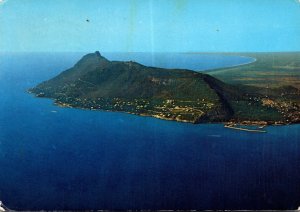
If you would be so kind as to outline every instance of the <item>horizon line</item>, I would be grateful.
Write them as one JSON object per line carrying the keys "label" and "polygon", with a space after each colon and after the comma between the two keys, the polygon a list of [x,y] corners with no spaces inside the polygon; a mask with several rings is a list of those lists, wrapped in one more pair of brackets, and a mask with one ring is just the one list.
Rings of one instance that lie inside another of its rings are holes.
{"label": "horizon line", "polygon": [[300,50],[290,51],[154,51],[156,52],[148,51],[101,51],[97,50],[91,51],[1,51],[0,49],[0,53],[93,53],[97,51],[98,51],[101,53],[173,53],[192,54],[225,54],[244,53],[300,53]]}

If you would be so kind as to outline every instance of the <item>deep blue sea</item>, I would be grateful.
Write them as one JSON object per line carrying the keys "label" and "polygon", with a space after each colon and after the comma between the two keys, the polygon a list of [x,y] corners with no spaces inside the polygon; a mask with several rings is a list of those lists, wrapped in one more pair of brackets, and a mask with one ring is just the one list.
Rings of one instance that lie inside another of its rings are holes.
{"label": "deep blue sea", "polygon": [[[25,90],[71,67],[84,53],[1,53],[0,60],[0,200],[11,209],[46,209],[213,209],[294,209],[300,206],[300,125],[276,127],[267,127],[268,134],[257,134],[227,129],[220,124],[203,124],[197,125],[174,122],[116,112],[106,112],[56,107],[50,99],[36,98]],[[220,56],[222,55],[163,54],[159,55],[147,54],[120,54],[106,53],[102,54],[112,60],[133,60],[148,65],[163,67],[175,67],[202,70],[251,62],[251,58]]]}

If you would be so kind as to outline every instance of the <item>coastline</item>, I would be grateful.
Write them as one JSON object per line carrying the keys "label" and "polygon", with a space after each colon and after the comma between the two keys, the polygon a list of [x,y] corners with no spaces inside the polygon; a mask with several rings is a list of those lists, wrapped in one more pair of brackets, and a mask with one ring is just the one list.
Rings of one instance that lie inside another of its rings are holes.
{"label": "coastline", "polygon": [[[197,125],[198,124],[223,124],[225,128],[247,132],[254,133],[267,133],[267,131],[262,129],[268,126],[284,126],[292,124],[300,124],[298,123],[289,123],[279,122],[257,121],[232,121],[234,120],[219,122],[193,122],[193,121],[176,118],[171,118],[148,114],[146,113],[134,113],[126,111],[112,110],[99,109],[95,109],[76,107],[72,106],[68,104],[62,104],[55,102],[55,99],[51,98],[58,107],[68,108],[72,108],[76,109],[85,110],[95,111],[114,112],[124,113],[132,115],[140,116],[159,119],[161,120],[177,122],[181,123]],[[251,127],[250,126],[259,128],[257,129],[248,129],[242,127]],[[235,126],[239,124],[239,127]]]}
{"label": "coastline", "polygon": [[[83,110],[97,111],[112,112],[116,112],[123,113],[140,116],[146,117],[150,117],[163,120],[170,121],[174,121],[184,123],[196,124],[198,123],[188,120],[187,120],[176,118],[172,118],[164,117],[157,115],[153,115],[145,113],[135,113],[126,111],[116,110],[99,109],[95,109],[79,107],[75,107],[69,104],[63,103],[61,103],[55,102],[56,100],[52,98],[49,99],[52,99],[54,102],[53,104],[59,107],[66,108],[71,108]],[[39,98],[44,98],[42,97],[37,97]],[[33,94],[35,93],[30,93]],[[34,96],[36,97],[38,96]]]}
{"label": "coastline", "polygon": [[254,63],[258,60],[256,58],[247,56],[238,56],[241,57],[246,58],[250,58],[254,60],[249,62],[238,64],[239,65],[228,66],[230,67],[225,67],[223,68],[228,68],[240,66],[247,65],[253,63]]}
{"label": "coastline", "polygon": [[208,73],[211,72],[212,72],[221,70],[233,68],[247,65],[257,62],[257,59],[253,57],[244,56],[240,56],[238,57],[250,58],[254,60],[249,62],[248,62],[235,65],[225,67],[221,68],[213,69],[207,69],[200,72],[203,72],[210,74]]}
{"label": "coastline", "polygon": [[252,61],[238,64],[236,65],[227,66],[220,68],[208,69],[200,70],[202,71],[197,70],[197,72],[207,72],[205,73],[209,72],[219,70],[225,69],[232,68],[240,66],[249,65],[247,64],[255,63],[257,60],[258,59],[253,57],[241,55],[235,54],[231,54],[224,52],[223,54],[222,52],[218,53],[217,52],[215,53],[211,53],[207,52],[206,54],[206,52],[200,53],[194,52],[196,53],[191,52],[187,52],[182,54],[200,54],[204,55],[208,54],[217,55],[230,56],[234,56],[239,57],[252,59]]}
{"label": "coastline", "polygon": [[[254,133],[267,133],[267,131],[263,129],[268,126],[284,126],[292,124],[300,124],[298,123],[287,123],[281,122],[259,121],[236,121],[232,120],[220,122],[216,121],[216,122],[207,121],[209,122],[199,122],[188,120],[181,119],[176,117],[174,118],[170,118],[157,115],[155,115],[144,113],[134,113],[126,111],[114,110],[99,109],[79,107],[75,107],[69,104],[56,102],[56,99],[54,98],[40,97],[36,96],[33,92],[28,91],[29,94],[34,94],[34,97],[51,99],[54,101],[53,104],[59,107],[66,108],[70,108],[84,110],[97,111],[112,112],[116,112],[129,114],[134,115],[146,117],[159,119],[167,121],[171,121],[189,124],[223,124],[225,128],[247,132]],[[251,127],[257,127],[257,129],[249,129],[243,127]]]}

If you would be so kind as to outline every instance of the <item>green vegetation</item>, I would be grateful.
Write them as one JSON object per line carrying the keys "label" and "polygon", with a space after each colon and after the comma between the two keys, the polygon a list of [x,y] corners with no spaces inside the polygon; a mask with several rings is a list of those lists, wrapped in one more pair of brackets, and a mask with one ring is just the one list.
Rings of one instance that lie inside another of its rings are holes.
{"label": "green vegetation", "polygon": [[[263,87],[259,89],[246,83],[242,85],[231,85],[209,75],[187,70],[147,67],[134,62],[123,62],[109,61],[97,52],[85,56],[73,67],[63,72],[59,75],[32,88],[30,92],[34,93],[39,97],[53,98],[58,105],[96,110],[120,111],[170,120],[195,123],[206,122],[228,122],[249,123],[274,124],[299,122],[300,118],[298,99],[300,95],[297,88],[289,86],[275,88]],[[266,66],[264,59],[259,59],[256,63],[246,66],[212,71],[210,74],[233,84],[239,82],[240,78],[245,76],[246,72],[240,75],[240,69],[247,69],[259,63],[261,68]],[[292,65],[299,64],[288,62],[290,70]]]}
{"label": "green vegetation", "polygon": [[239,101],[235,102],[232,102],[231,104],[235,112],[234,117],[237,120],[245,120],[252,121],[250,120],[257,121],[265,121],[270,122],[279,121],[283,119],[282,114],[277,110],[273,108],[261,105],[260,103],[256,103],[252,104],[248,101]]}
{"label": "green vegetation", "polygon": [[209,74],[227,83],[234,84],[238,84],[254,86],[266,88],[274,88],[282,86],[292,86],[300,89],[300,52],[286,52],[284,53],[247,53],[233,54],[236,55],[251,57],[256,58],[255,62],[250,64],[229,68],[219,69],[210,71]]}
{"label": "green vegetation", "polygon": [[237,55],[251,57],[257,59],[253,63],[241,66],[213,70],[208,72],[212,76],[217,78],[227,83],[238,86],[240,91],[242,91],[247,94],[251,94],[260,98],[260,101],[264,107],[268,109],[259,108],[262,106],[258,105],[259,110],[252,106],[251,108],[247,107],[247,103],[232,104],[236,111],[235,116],[244,119],[247,117],[251,119],[270,120],[276,121],[281,120],[286,123],[289,122],[299,122],[300,98],[300,52],[277,52],[275,53],[244,53],[236,54],[230,53],[227,55]]}

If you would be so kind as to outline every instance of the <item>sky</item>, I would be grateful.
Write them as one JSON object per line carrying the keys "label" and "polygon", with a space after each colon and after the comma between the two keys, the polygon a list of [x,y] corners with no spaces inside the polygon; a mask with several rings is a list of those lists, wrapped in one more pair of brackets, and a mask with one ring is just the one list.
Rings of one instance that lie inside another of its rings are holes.
{"label": "sky", "polygon": [[27,52],[57,52],[61,51],[72,52],[89,52],[97,50],[107,52],[239,52],[263,52],[286,51],[300,51],[300,0],[90,0],[86,1],[80,0],[0,0],[0,51]]}

